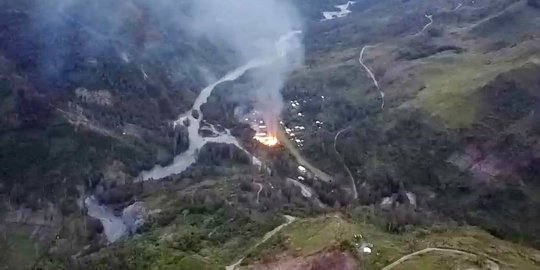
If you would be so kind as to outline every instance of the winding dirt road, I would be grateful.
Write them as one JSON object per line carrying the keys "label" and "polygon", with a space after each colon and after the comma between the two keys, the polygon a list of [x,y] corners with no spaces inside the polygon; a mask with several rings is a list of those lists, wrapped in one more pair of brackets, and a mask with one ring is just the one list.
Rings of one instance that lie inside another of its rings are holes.
{"label": "winding dirt road", "polygon": [[351,183],[351,188],[352,186],[354,200],[358,199],[358,194],[356,186],[354,177],[349,168],[346,164],[343,158],[337,149],[337,141],[340,135],[344,132],[351,128],[350,127],[350,126],[341,130],[335,135],[334,140],[334,150],[336,153],[339,159],[349,176]]}
{"label": "winding dirt road", "polygon": [[[473,259],[477,259],[479,256],[476,254],[456,249],[444,248],[427,248],[404,256],[399,259],[391,264],[381,269],[382,270],[390,270],[399,265],[412,258],[413,257],[422,255],[427,253],[436,252],[451,254],[461,255]],[[487,266],[489,270],[500,270],[499,264],[492,259],[486,259]]]}
{"label": "winding dirt road", "polygon": [[420,31],[413,35],[413,36],[417,36],[421,34],[430,26],[434,23],[433,16],[434,15],[430,15],[426,14],[427,15],[424,15],[429,21]]}
{"label": "winding dirt road", "polygon": [[377,80],[374,74],[371,70],[363,61],[364,54],[367,49],[377,47],[374,45],[367,45],[362,48],[359,58],[359,62],[363,67],[366,71],[368,75],[372,80],[374,84],[379,92],[381,99],[382,103],[381,105],[381,109],[384,109],[385,103],[385,94],[381,89]]}
{"label": "winding dirt road", "polygon": [[[371,69],[364,63],[364,53],[365,55],[367,49],[376,47],[378,45],[365,45],[361,50],[359,58],[359,62],[361,65],[365,70],[368,75],[372,80],[380,95],[382,104],[381,105],[381,109],[384,109],[385,103],[385,93],[380,87],[379,83]],[[417,36],[421,34],[434,23],[433,16],[434,15],[430,15],[426,14],[424,15],[429,21],[420,31],[413,35],[413,36]],[[455,8],[454,12],[455,11],[460,8],[462,4],[460,4]]]}
{"label": "winding dirt road", "polygon": [[261,193],[263,189],[263,185],[259,183],[255,183],[255,185],[259,186],[259,189],[257,193],[256,203],[259,204],[260,193]]}

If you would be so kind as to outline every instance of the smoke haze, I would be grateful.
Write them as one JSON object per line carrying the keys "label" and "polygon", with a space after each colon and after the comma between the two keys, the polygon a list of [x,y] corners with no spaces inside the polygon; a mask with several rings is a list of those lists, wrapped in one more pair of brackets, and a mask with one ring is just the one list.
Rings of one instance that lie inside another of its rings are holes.
{"label": "smoke haze", "polygon": [[[167,48],[188,43],[199,49],[198,54],[208,61],[196,63],[198,69],[221,70],[207,65],[221,66],[224,58],[230,67],[242,65],[254,60],[267,61],[267,65],[251,72],[249,77],[254,88],[250,92],[255,108],[263,114],[268,125],[275,128],[283,103],[280,91],[289,75],[303,60],[303,48],[299,31],[302,27],[300,17],[294,7],[288,2],[281,0],[139,0],[114,1],[106,0],[56,0],[54,1],[38,1],[34,8],[37,15],[32,28],[37,38],[45,40],[42,52],[41,72],[50,79],[60,75],[58,71],[63,69],[69,56],[75,54],[79,56],[92,58],[106,50],[115,50],[117,55],[126,62],[142,58],[146,55],[166,56],[176,48]],[[87,33],[84,37],[85,41],[78,46],[68,46],[68,39],[77,38],[73,31],[75,27],[82,29]],[[183,62],[191,55],[183,55],[177,62]],[[197,44],[211,44],[204,48]]]}
{"label": "smoke haze", "polygon": [[215,44],[223,44],[231,48],[237,57],[237,64],[242,64],[257,59],[267,60],[269,64],[250,73],[251,84],[255,88],[251,91],[255,109],[261,113],[271,133],[275,133],[279,116],[283,107],[283,101],[280,91],[289,75],[303,60],[303,47],[299,37],[301,26],[299,16],[294,7],[287,2],[276,0],[262,0],[256,1],[234,0],[225,1],[215,0],[200,0],[193,3],[190,31],[195,35],[202,35]]}

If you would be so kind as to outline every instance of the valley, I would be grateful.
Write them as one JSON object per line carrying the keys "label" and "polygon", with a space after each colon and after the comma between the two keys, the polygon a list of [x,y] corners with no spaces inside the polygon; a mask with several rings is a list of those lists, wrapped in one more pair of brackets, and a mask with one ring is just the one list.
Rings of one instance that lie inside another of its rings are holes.
{"label": "valley", "polygon": [[[540,269],[539,161],[540,132],[536,108],[540,102],[540,10],[533,0],[459,1],[455,0],[313,1],[289,0],[279,5],[270,0],[255,4],[224,6],[213,1],[126,1],[111,4],[101,0],[89,5],[81,2],[37,5],[33,0],[0,3],[0,236],[0,269],[225,269],[229,270],[404,269]],[[282,19],[276,21],[272,11],[279,12]],[[231,16],[238,11],[246,16]]]}

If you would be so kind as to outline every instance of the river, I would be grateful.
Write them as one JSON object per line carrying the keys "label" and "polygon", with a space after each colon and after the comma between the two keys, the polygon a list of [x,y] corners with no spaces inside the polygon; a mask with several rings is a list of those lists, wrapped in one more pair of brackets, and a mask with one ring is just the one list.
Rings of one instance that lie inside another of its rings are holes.
{"label": "river", "polygon": [[[200,127],[203,120],[203,115],[201,108],[207,101],[213,90],[220,84],[229,81],[233,81],[237,79],[250,69],[264,65],[263,61],[252,61],[226,74],[224,77],[203,89],[195,101],[191,110],[181,115],[174,123],[174,125],[184,125],[188,123],[189,146],[187,150],[174,158],[172,164],[165,166],[156,165],[154,168],[148,171],[143,171],[140,178],[145,181],[148,180],[158,180],[173,175],[182,173],[190,166],[196,162],[199,150],[208,143],[217,143],[232,144],[243,150],[254,158],[254,157],[241,147],[235,137],[230,134],[229,130],[225,130],[217,133],[215,137],[203,137],[199,132]],[[261,164],[255,157],[254,164]],[[210,125],[213,132],[218,130]]]}
{"label": "river", "polygon": [[92,196],[85,199],[84,203],[87,210],[87,215],[100,220],[102,224],[104,229],[104,233],[106,237],[109,242],[115,242],[123,236],[127,234],[128,228],[121,217],[116,216],[110,208],[104,205],[101,205],[96,198]]}
{"label": "river", "polygon": [[[198,133],[203,119],[201,108],[207,101],[209,97],[217,86],[225,82],[236,80],[251,69],[264,66],[269,65],[285,57],[290,50],[296,48],[290,48],[290,39],[295,37],[302,32],[299,31],[292,31],[281,36],[276,43],[276,55],[270,58],[255,60],[249,62],[228,73],[217,81],[201,90],[199,95],[194,102],[193,107],[187,112],[179,116],[174,125],[187,125],[189,140],[189,146],[187,150],[174,158],[172,164],[165,166],[156,165],[153,169],[141,172],[139,179],[144,181],[151,180],[157,180],[184,172],[187,168],[196,162],[200,149],[208,143],[216,143],[231,144],[236,146],[250,156],[254,166],[263,167],[262,162],[242,147],[236,138],[230,134],[229,130],[218,131],[215,127],[206,123],[215,134],[211,137],[204,137]],[[84,204],[87,210],[89,216],[98,219],[102,222],[104,228],[104,232],[109,242],[114,242],[133,231],[133,218],[124,213],[122,217],[115,215],[112,210],[105,205],[100,204],[94,197],[89,197],[84,200]]]}
{"label": "river", "polygon": [[348,15],[351,11],[349,9],[350,6],[356,3],[355,1],[348,1],[347,3],[340,5],[336,5],[335,7],[340,11],[326,11],[322,12],[323,17],[325,17],[320,21],[326,21],[344,17]]}
{"label": "river", "polygon": [[[290,40],[300,34],[300,31],[292,31],[282,35],[276,42],[276,55],[272,57],[253,60],[243,65],[228,73],[217,81],[203,89],[195,101],[191,110],[183,114],[175,121],[174,125],[187,125],[189,140],[189,146],[187,150],[174,158],[172,164],[165,166],[157,165],[149,171],[143,171],[140,176],[143,181],[152,180],[158,180],[173,175],[180,174],[190,166],[196,162],[200,149],[208,143],[216,143],[231,144],[236,146],[250,156],[254,165],[258,166],[262,166],[261,160],[259,160],[241,146],[237,139],[231,135],[229,130],[225,130],[216,134],[212,137],[204,137],[198,133],[204,117],[200,107],[205,104],[215,88],[222,83],[236,80],[249,70],[255,68],[269,65],[286,56],[291,49],[296,49],[290,47]],[[217,130],[212,126],[210,125],[212,130]]]}
{"label": "river", "polygon": [[123,209],[121,216],[117,216],[110,207],[99,203],[99,202],[93,195],[84,199],[84,205],[87,211],[87,215],[100,220],[103,226],[104,232],[108,242],[112,243],[118,240],[124,236],[135,232],[144,222],[145,211],[143,204],[139,202],[136,202]]}

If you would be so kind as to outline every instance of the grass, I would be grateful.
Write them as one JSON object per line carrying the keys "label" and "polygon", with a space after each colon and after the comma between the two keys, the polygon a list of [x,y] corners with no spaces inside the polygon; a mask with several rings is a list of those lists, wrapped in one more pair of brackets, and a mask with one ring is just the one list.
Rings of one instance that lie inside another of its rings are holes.
{"label": "grass", "polygon": [[421,106],[432,114],[439,117],[451,127],[461,127],[470,125],[477,119],[479,107],[482,103],[474,94],[476,89],[480,88],[484,84],[495,77],[499,73],[503,71],[501,65],[485,65],[481,59],[474,59],[463,62],[450,64],[432,63],[426,66],[423,75],[426,88],[419,94],[419,96]]}
{"label": "grass", "polygon": [[[354,242],[354,235],[361,235],[363,240],[374,245],[373,253],[362,258],[365,269],[380,269],[405,255],[429,247],[452,248],[466,251],[479,255],[481,259],[474,259],[452,254],[442,254],[438,252],[434,252],[414,257],[395,268],[404,270],[421,269],[464,269],[482,264],[483,258],[493,258],[498,261],[504,269],[521,269],[525,270],[540,269],[540,252],[535,250],[504,241],[498,239],[479,229],[473,227],[451,228],[430,228],[402,234],[390,234],[370,224],[363,224],[348,220],[338,216],[326,216],[317,218],[299,220],[286,228],[279,235],[287,250],[297,256],[309,256],[321,251],[339,247],[340,242],[347,241]],[[284,247],[275,243],[262,246],[249,257],[259,259],[266,254],[273,254],[284,251],[274,249]]]}
{"label": "grass", "polygon": [[472,227],[466,227],[430,234],[426,239],[431,245],[445,246],[459,248],[470,251],[477,254],[495,258],[503,262],[511,269],[521,269],[526,270],[531,269],[540,269],[540,252],[515,244],[498,239],[482,230]]}
{"label": "grass", "polygon": [[[349,238],[354,234],[354,229],[349,223],[345,222],[340,218],[334,217],[325,217],[322,221],[311,225],[309,220],[300,221],[290,225],[290,228],[286,229],[284,233],[287,238],[289,238],[289,243],[291,248],[298,251],[302,255],[310,255],[320,251],[328,246],[333,246],[338,244],[342,241]],[[310,226],[306,226],[306,224],[310,224]]]}
{"label": "grass", "polygon": [[505,12],[484,22],[484,23],[477,25],[472,30],[474,34],[487,38],[512,43],[520,42],[525,35],[536,32],[540,25],[540,21],[538,18],[538,11],[532,8],[524,7],[526,8],[519,8],[519,6],[526,4],[523,2],[507,8]]}
{"label": "grass", "polygon": [[532,52],[527,49],[516,48],[512,51],[501,53],[504,57],[494,54],[479,54],[471,53],[460,55],[460,57],[455,59],[441,59],[429,58],[420,71],[419,79],[424,82],[425,88],[418,94],[417,101],[421,107],[433,115],[440,118],[450,127],[455,128],[466,127],[475,122],[481,116],[480,112],[483,106],[482,101],[478,95],[476,95],[476,91],[500,74],[522,65],[537,56],[538,52]]}
{"label": "grass", "polygon": [[[13,231],[7,237],[8,248],[7,253],[9,254],[7,258],[8,262],[7,265],[10,265],[10,267],[15,267],[12,269],[23,269],[31,263],[35,261],[38,254],[36,250],[32,241],[28,235],[19,232]],[[1,252],[6,252],[5,250]]]}
{"label": "grass", "polygon": [[216,270],[221,269],[220,267],[214,264],[208,262],[202,258],[198,256],[185,256],[173,269],[172,267],[169,269],[184,270],[190,270],[194,269],[207,270]]}

